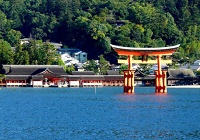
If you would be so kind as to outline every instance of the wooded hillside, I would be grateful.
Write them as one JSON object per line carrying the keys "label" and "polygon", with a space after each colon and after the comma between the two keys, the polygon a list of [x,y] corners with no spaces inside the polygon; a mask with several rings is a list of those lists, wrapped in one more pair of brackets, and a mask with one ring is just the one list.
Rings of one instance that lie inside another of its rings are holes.
{"label": "wooded hillside", "polygon": [[[35,40],[58,42],[63,43],[65,47],[75,47],[87,52],[89,55],[89,59],[96,59],[100,54],[104,54],[107,59],[114,63],[117,55],[111,50],[110,43],[117,45],[136,47],[160,47],[178,44],[182,44],[177,55],[173,57],[180,62],[187,62],[189,57],[191,62],[200,57],[200,0],[11,0],[0,0],[0,63],[31,64],[30,61],[26,63],[26,59],[32,59],[27,49],[21,48],[21,51],[25,50],[28,52],[24,52],[18,57],[20,49],[19,39],[25,37],[30,37]],[[19,49],[12,53],[10,47],[18,47]],[[40,54],[34,54],[34,57],[41,57]],[[13,58],[11,60],[8,56]]]}

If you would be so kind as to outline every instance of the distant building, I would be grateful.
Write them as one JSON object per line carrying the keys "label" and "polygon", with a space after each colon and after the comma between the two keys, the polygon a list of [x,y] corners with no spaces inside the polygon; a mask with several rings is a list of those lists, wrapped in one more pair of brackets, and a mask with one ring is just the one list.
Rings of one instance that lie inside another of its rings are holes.
{"label": "distant building", "polygon": [[79,63],[80,62],[76,59],[72,57],[67,53],[63,54],[61,54],[61,58],[65,64],[65,65],[69,66],[72,65]]}
{"label": "distant building", "polygon": [[60,43],[50,42],[50,44],[54,46],[56,49],[60,49],[63,45]]}
{"label": "distant building", "polygon": [[22,38],[24,39],[20,39],[20,43],[21,45],[24,44],[28,44],[30,42],[30,38]]}
{"label": "distant building", "polygon": [[196,83],[197,78],[194,73],[191,69],[168,69],[168,85],[192,85]]}
{"label": "distant building", "polygon": [[54,65],[3,65],[2,74],[6,75],[5,76],[5,78],[3,82],[5,83],[5,86],[25,86],[42,87],[57,86],[61,85],[63,86],[67,86],[65,82],[67,82],[67,75],[62,66]]}
{"label": "distant building", "polygon": [[87,60],[87,53],[80,51],[75,53],[74,54],[74,58],[75,58],[81,62],[82,63],[86,62]]}
{"label": "distant building", "polygon": [[77,63],[73,66],[75,66],[75,70],[78,71],[85,71],[84,66],[83,68],[84,64],[82,63]]}
{"label": "distant building", "polygon": [[[158,70],[158,65],[156,64],[154,64],[149,71],[150,74],[153,75],[155,74],[155,70]],[[161,69],[166,70],[168,69],[168,66],[165,64],[161,64]]]}
{"label": "distant building", "polygon": [[200,60],[196,60],[192,65],[188,64],[185,65],[180,68],[184,69],[190,69],[194,71],[199,71],[200,69]]}
{"label": "distant building", "polygon": [[61,54],[67,54],[71,57],[75,58],[77,60],[82,63],[85,63],[87,60],[87,53],[82,51],[79,49],[74,49],[62,48],[57,50],[59,54],[63,55]]}
{"label": "distant building", "polygon": [[193,65],[200,66],[200,60],[196,60],[194,63],[195,64]]}
{"label": "distant building", "polygon": [[126,24],[125,20],[116,20],[115,23],[116,26],[119,27],[120,27]]}
{"label": "distant building", "polygon": [[120,66],[118,65],[114,65],[113,63],[110,67],[111,70],[118,71],[120,70]]}
{"label": "distant building", "polygon": [[[119,71],[120,69],[120,65],[111,65],[111,69],[110,67],[111,70]],[[135,64],[133,63],[132,65],[132,69],[135,70],[141,67],[139,66],[141,65]]]}
{"label": "distant building", "polygon": [[[20,39],[20,44],[23,45],[21,44],[26,44],[30,43],[31,39],[32,38],[22,38],[24,39]],[[50,42],[48,42],[56,48],[56,49],[60,49],[62,46],[62,44],[60,43]]]}

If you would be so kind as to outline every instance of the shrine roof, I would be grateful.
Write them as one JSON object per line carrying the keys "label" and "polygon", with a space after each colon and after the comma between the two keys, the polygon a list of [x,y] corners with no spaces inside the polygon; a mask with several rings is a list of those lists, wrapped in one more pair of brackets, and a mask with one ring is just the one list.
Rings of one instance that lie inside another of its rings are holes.
{"label": "shrine roof", "polygon": [[44,74],[42,75],[48,74],[44,72],[49,72],[49,74],[66,75],[66,73],[63,68],[62,66],[54,65],[3,65],[4,72],[6,72],[3,74],[8,75],[33,75]]}

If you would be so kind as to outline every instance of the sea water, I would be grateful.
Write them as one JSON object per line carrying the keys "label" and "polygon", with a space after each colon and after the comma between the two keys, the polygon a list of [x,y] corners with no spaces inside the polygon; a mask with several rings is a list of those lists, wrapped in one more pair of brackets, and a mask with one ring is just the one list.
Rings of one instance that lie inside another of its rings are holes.
{"label": "sea water", "polygon": [[200,139],[200,89],[193,89],[169,88],[167,95],[160,95],[154,94],[154,87],[136,87],[134,95],[123,94],[123,87],[104,87],[102,88],[1,88],[0,93],[0,140],[63,140],[68,139],[95,140],[112,140],[153,139]]}

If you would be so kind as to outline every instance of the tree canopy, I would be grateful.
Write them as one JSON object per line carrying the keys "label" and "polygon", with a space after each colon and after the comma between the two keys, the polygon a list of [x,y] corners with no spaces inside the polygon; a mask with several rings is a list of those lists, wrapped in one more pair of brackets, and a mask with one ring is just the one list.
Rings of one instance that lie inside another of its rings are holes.
{"label": "tree canopy", "polygon": [[[113,51],[110,46],[110,43],[131,47],[160,47],[178,44],[181,44],[180,50],[179,60],[184,60],[187,56],[193,60],[198,59],[200,53],[199,49],[200,43],[200,1],[179,0],[161,0],[157,1],[141,0],[75,0],[14,0],[4,0],[0,2],[0,37],[2,46],[9,51],[9,47],[16,47],[15,51],[10,51],[13,60],[9,59],[1,58],[1,63],[30,64],[54,64],[59,62],[54,62],[56,56],[48,49],[54,49],[47,43],[40,44],[37,48],[33,41],[29,45],[25,46],[20,45],[19,39],[23,37],[30,37],[34,40],[40,40],[43,42],[53,41],[51,42],[62,42],[66,46],[75,48],[79,48],[88,53],[89,60],[98,59],[98,56],[103,54],[106,59],[114,62],[112,57],[117,58],[117,55],[111,55]],[[42,52],[49,52],[48,55]],[[6,57],[5,50],[4,55]]]}

